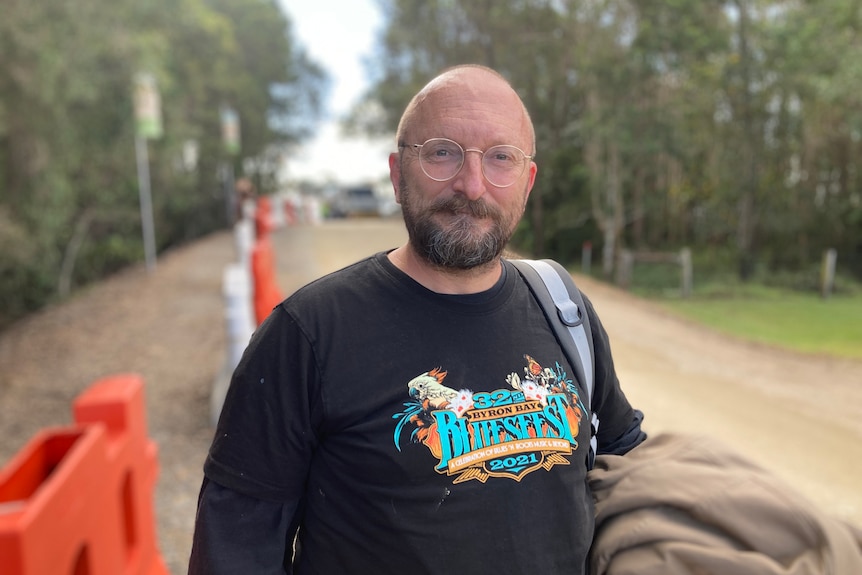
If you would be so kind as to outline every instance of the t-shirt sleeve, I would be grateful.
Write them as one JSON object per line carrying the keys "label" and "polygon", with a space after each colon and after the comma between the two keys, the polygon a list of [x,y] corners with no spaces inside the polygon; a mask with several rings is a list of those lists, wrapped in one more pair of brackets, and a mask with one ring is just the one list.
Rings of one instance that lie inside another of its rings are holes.
{"label": "t-shirt sleeve", "polygon": [[195,528],[187,575],[233,575],[239,573],[251,573],[263,575],[284,575],[293,555],[293,542],[298,514],[295,505],[262,500],[243,495],[204,478],[198,501]]}
{"label": "t-shirt sleeve", "polygon": [[[599,416],[599,428],[597,436],[598,449],[596,453],[625,452],[637,445],[646,437],[639,429],[644,414],[633,409],[621,388],[615,368],[608,336],[590,300],[583,295],[592,332],[595,362],[595,385],[593,406]],[[621,440],[627,445],[620,445]]]}
{"label": "t-shirt sleeve", "polygon": [[318,371],[312,347],[294,319],[280,306],[266,319],[253,336],[232,377],[209,453],[204,466],[205,476],[223,486],[254,498],[286,503],[299,503],[302,496],[310,461],[317,444],[317,427],[319,422]]}

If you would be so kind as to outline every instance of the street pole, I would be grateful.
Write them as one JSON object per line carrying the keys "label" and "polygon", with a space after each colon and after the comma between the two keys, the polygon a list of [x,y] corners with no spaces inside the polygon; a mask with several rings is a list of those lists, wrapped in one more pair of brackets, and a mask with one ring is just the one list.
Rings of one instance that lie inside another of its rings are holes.
{"label": "street pole", "polygon": [[160,98],[154,77],[147,73],[138,73],[135,78],[134,86],[135,130],[135,146],[144,250],[147,270],[152,272],[156,266],[156,251],[153,215],[147,140],[161,137],[162,133],[161,110]]}
{"label": "street pole", "polygon": [[135,143],[142,227],[146,266],[149,272],[156,268],[156,252],[151,193],[148,153],[146,139],[141,136],[135,136]]}
{"label": "street pole", "polygon": [[235,188],[235,177],[233,159],[240,151],[240,121],[238,113],[231,106],[223,105],[220,109],[221,130],[223,147],[228,156],[223,166],[224,190],[227,209],[228,226],[234,226],[236,214],[242,214],[242,199],[237,196]]}

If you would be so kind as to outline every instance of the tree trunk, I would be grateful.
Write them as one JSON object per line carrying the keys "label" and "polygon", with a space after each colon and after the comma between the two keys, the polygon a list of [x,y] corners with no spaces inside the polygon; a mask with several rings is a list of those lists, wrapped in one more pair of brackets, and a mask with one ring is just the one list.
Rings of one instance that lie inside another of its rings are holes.
{"label": "tree trunk", "polygon": [[93,219],[93,210],[87,209],[79,216],[75,226],[73,234],[65,249],[58,284],[58,295],[63,299],[67,297],[71,291],[72,278],[77,257]]}
{"label": "tree trunk", "polygon": [[744,166],[741,184],[741,194],[738,204],[737,247],[739,256],[738,271],[741,280],[746,281],[754,274],[755,258],[753,252],[753,240],[756,223],[756,192],[758,184],[758,143],[760,137],[754,116],[751,94],[752,75],[748,31],[749,21],[748,2],[744,0],[736,0],[735,4],[739,11],[739,31],[740,71],[742,86],[742,94],[740,115],[744,128],[744,136],[741,148]]}

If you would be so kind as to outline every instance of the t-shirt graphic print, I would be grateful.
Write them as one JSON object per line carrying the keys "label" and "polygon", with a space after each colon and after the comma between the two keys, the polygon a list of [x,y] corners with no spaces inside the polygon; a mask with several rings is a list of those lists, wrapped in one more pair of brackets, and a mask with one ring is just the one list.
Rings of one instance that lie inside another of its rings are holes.
{"label": "t-shirt graphic print", "polygon": [[395,444],[400,452],[403,444],[423,444],[438,461],[435,471],[454,477],[453,484],[475,479],[483,483],[491,477],[504,477],[519,481],[528,474],[541,469],[549,470],[556,465],[569,465],[569,457],[578,447],[577,435],[586,410],[577,387],[557,361],[554,369],[542,366],[529,355],[524,354],[523,376],[514,371],[505,378],[509,387],[489,392],[474,392],[468,389],[456,390],[445,385],[446,371],[437,367],[410,380],[407,385],[410,400],[404,403],[404,410],[392,416],[397,422],[394,433]]}

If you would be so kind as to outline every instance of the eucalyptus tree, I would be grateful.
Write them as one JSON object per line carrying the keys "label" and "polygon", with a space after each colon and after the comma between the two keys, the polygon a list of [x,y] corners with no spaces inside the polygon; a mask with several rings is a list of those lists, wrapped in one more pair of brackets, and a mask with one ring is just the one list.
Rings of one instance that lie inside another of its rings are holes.
{"label": "eucalyptus tree", "polygon": [[533,115],[541,176],[528,208],[529,216],[516,237],[537,252],[571,260],[578,240],[600,237],[605,272],[610,275],[619,247],[674,248],[684,243],[721,251],[735,259],[739,276],[750,278],[762,260],[785,265],[794,242],[797,261],[806,260],[808,247],[829,240],[852,248],[860,235],[859,161],[860,149],[860,0],[788,1],[774,0],[382,0],[386,22],[370,100],[379,104],[365,128],[392,130],[408,98],[430,77],[446,66],[471,61],[495,67],[517,87]]}
{"label": "eucalyptus tree", "polygon": [[772,213],[781,216],[770,219],[768,231],[778,249],[774,250],[777,265],[801,266],[817,258],[820,251],[830,247],[839,248],[841,260],[853,266],[857,274],[862,275],[862,253],[858,250],[862,239],[862,91],[862,3],[857,0],[824,0],[819,2],[781,3],[781,9],[774,13],[767,49],[780,81],[781,90],[773,103],[775,118],[772,140],[780,151]]}
{"label": "eucalyptus tree", "polygon": [[[71,3],[35,0],[4,5],[0,22],[0,218],[0,296],[0,323],[45,303],[58,289],[63,295],[75,284],[86,283],[141,257],[132,104],[133,78],[143,70],[153,75],[161,93],[164,135],[150,144],[156,233],[160,248],[172,245],[225,225],[224,202],[217,180],[217,166],[228,161],[242,161],[225,153],[221,144],[219,108],[227,104],[238,110],[243,120],[243,154],[255,157],[278,146],[294,144],[311,129],[325,85],[325,74],[293,40],[289,21],[274,0],[152,0],[147,2],[82,0]],[[193,148],[196,141],[197,163],[188,162]]]}
{"label": "eucalyptus tree", "polygon": [[123,118],[128,109],[121,94],[127,90],[130,69],[128,37],[117,33],[115,25],[122,3],[108,9],[98,0],[83,0],[72,4],[42,1],[6,3],[0,23],[0,190],[0,212],[4,213],[9,234],[26,236],[26,241],[4,247],[0,257],[0,273],[4,305],[0,320],[38,306],[55,291],[63,254],[77,230],[86,229],[111,207],[92,206],[92,199],[102,192],[111,206],[124,175],[120,144],[130,133]]}
{"label": "eucalyptus tree", "polygon": [[[533,117],[537,135],[537,158],[542,175],[530,201],[530,227],[519,235],[529,240],[535,253],[562,252],[572,255],[573,229],[591,222],[601,232],[606,271],[610,272],[617,246],[628,223],[644,222],[644,200],[655,185],[681,171],[675,167],[689,150],[683,142],[685,135],[673,115],[689,103],[686,82],[703,77],[686,68],[721,45],[720,6],[717,2],[678,2],[671,6],[662,2],[610,0],[576,1],[494,1],[395,0],[382,3],[389,22],[383,35],[379,79],[369,96],[381,103],[386,115],[385,129],[392,129],[409,96],[429,77],[445,66],[472,61],[499,69],[518,88]],[[711,117],[712,111],[697,110],[690,115]],[[634,195],[636,208],[627,207],[627,197]]]}
{"label": "eucalyptus tree", "polygon": [[704,190],[708,188],[710,157],[714,146],[715,132],[713,121],[715,107],[712,87],[716,85],[717,72],[714,63],[728,53],[727,24],[721,2],[692,0],[671,3],[659,0],[638,0],[632,2],[635,12],[632,37],[628,56],[633,94],[627,107],[631,138],[627,162],[633,165],[629,186],[631,208],[626,219],[631,222],[630,240],[636,245],[673,245],[692,240],[691,208],[704,200]]}
{"label": "eucalyptus tree", "polygon": [[862,77],[857,63],[860,47],[860,3],[856,0],[835,0],[827,2],[796,2],[734,0],[725,7],[732,27],[731,49],[726,60],[720,64],[722,75],[718,85],[715,121],[720,148],[713,186],[727,202],[736,202],[728,220],[735,222],[735,241],[739,274],[743,280],[752,277],[759,264],[775,268],[798,267],[818,258],[812,251],[830,237],[855,249],[851,236],[859,237],[859,182],[858,173],[860,146],[858,83]]}
{"label": "eucalyptus tree", "polygon": [[604,274],[611,274],[619,246],[628,241],[639,245],[682,241],[686,232],[685,216],[699,176],[686,171],[703,152],[703,148],[691,145],[698,139],[686,128],[708,125],[712,114],[711,100],[694,96],[692,87],[708,77],[701,65],[727,46],[720,3],[694,0],[671,3],[653,0],[607,1],[563,2],[556,4],[575,40],[559,44],[558,49],[566,52],[567,75],[578,79],[569,86],[568,98],[581,104],[570,118],[569,131],[583,152],[573,158],[580,163],[591,201],[589,211],[602,240]]}

